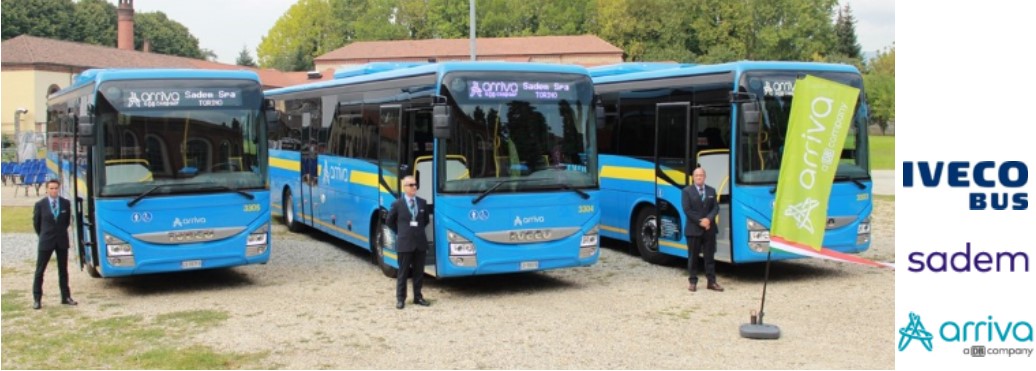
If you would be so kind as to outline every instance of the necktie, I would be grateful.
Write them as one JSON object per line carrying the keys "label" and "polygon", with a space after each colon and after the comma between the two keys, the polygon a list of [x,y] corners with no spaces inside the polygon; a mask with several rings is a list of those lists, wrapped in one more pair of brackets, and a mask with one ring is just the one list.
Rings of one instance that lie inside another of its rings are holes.
{"label": "necktie", "polygon": [[704,187],[698,187],[698,191],[702,202],[706,201],[705,200],[705,192],[703,188]]}
{"label": "necktie", "polygon": [[55,219],[57,219],[59,210],[58,208],[57,201],[52,199],[51,201],[51,205],[52,215],[53,215]]}
{"label": "necktie", "polygon": [[409,210],[411,214],[412,220],[416,220],[416,213],[415,202],[413,198],[408,198],[409,204]]}

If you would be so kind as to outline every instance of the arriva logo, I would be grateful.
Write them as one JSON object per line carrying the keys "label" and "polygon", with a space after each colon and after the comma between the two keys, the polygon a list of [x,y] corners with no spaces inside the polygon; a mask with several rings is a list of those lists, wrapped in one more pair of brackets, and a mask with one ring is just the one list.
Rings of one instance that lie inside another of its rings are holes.
{"label": "arriva logo", "polygon": [[516,216],[514,222],[514,226],[522,226],[526,224],[537,223],[544,223],[546,219],[542,216],[536,216],[524,217]]}
{"label": "arriva logo", "polygon": [[174,227],[182,227],[188,225],[200,224],[204,224],[208,221],[203,217],[191,217],[189,218],[175,218],[172,225]]}
{"label": "arriva logo", "polygon": [[930,333],[926,331],[924,325],[921,323],[920,316],[912,312],[909,315],[910,323],[905,327],[898,330],[901,335],[898,347],[899,351],[904,351],[913,340],[918,340],[925,348],[929,353],[933,348],[932,340],[933,336]]}
{"label": "arriva logo", "polygon": [[[939,338],[948,343],[1009,343],[1013,342],[1026,343],[1033,343],[1033,330],[1031,324],[1026,321],[1011,321],[1005,322],[997,321],[990,315],[983,321],[968,321],[961,323],[954,321],[946,321],[941,324],[938,331]],[[921,317],[912,311],[909,315],[910,322],[906,327],[899,329],[900,339],[898,345],[899,351],[903,351],[915,340],[921,343],[926,350],[932,352],[934,335],[926,330],[921,321]],[[965,354],[975,352],[975,348],[981,348],[982,354],[1005,354],[1010,356],[1015,354],[1031,356],[1032,348],[1020,348],[1016,347],[1004,348],[999,347],[989,348],[982,346],[965,347]]]}

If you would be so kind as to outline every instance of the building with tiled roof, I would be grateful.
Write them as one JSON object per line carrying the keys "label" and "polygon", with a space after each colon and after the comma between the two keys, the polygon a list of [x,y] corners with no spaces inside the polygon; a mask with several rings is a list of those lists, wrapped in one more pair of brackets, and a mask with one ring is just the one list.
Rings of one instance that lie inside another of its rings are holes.
{"label": "building with tiled roof", "polygon": [[[173,68],[196,69],[248,69],[257,72],[265,88],[283,87],[313,81],[307,72],[284,72],[272,69],[258,69],[197,59],[115,48],[25,35],[3,41],[0,59],[0,70],[2,74],[2,111],[3,133],[15,133],[14,122],[17,110],[24,108],[27,112],[17,114],[21,130],[33,130],[45,121],[46,96],[53,92],[70,85],[75,75],[90,68]],[[334,71],[327,71],[320,76],[326,80],[332,77]]]}
{"label": "building with tiled roof", "polygon": [[[511,37],[503,38],[476,38],[476,60],[577,64],[589,67],[623,62],[623,50],[594,35],[570,36]],[[441,61],[470,60],[470,39],[430,39],[425,40],[371,41],[355,42],[315,58],[314,62],[317,70],[333,69],[373,62],[398,61],[414,61],[421,62],[431,60]]]}

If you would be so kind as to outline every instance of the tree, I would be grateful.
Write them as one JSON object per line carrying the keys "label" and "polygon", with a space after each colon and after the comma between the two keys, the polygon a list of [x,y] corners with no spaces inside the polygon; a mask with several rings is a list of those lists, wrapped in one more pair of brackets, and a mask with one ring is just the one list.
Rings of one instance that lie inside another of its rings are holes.
{"label": "tree", "polygon": [[77,41],[72,27],[75,10],[75,4],[70,0],[3,0],[0,4],[0,17],[2,17],[2,39],[6,40],[24,34],[48,38]]}
{"label": "tree", "polygon": [[833,53],[839,54],[856,59],[862,59],[861,50],[861,46],[858,44],[855,29],[856,20],[852,14],[851,6],[847,4],[843,7],[839,8],[836,19],[834,33],[835,31],[835,41]]}
{"label": "tree", "polygon": [[213,62],[218,60],[218,55],[213,50],[205,48],[200,48],[200,52],[204,59],[208,61],[213,61]]}
{"label": "tree", "polygon": [[72,28],[74,32],[75,41],[104,46],[115,47],[117,43],[117,10],[116,6],[104,0],[80,0],[75,6]]}
{"label": "tree", "polygon": [[237,58],[236,63],[238,65],[243,66],[254,67],[258,67],[255,61],[250,54],[247,45],[243,45],[243,47]]}
{"label": "tree", "polygon": [[262,40],[257,50],[260,66],[289,71],[299,71],[313,69],[313,58],[343,46],[349,36],[341,21],[335,19],[336,13],[332,10],[347,10],[338,5],[332,6],[332,0],[300,0],[282,15]]}
{"label": "tree", "polygon": [[187,28],[178,22],[170,19],[162,12],[135,13],[134,18],[135,25],[134,30],[134,50],[141,50],[145,41],[150,43],[151,51],[155,53],[181,56],[191,58],[201,59],[205,57],[198,44],[198,39],[191,34]]}
{"label": "tree", "polygon": [[877,56],[868,62],[864,80],[865,91],[868,101],[871,122],[879,125],[884,133],[889,123],[895,121],[895,46],[879,52]]}

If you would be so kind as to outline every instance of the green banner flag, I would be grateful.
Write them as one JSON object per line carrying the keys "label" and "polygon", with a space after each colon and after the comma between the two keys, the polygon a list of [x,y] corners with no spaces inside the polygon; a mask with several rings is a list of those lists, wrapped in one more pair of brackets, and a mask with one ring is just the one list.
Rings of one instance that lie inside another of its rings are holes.
{"label": "green banner flag", "polygon": [[853,87],[812,76],[807,76],[796,82],[779,177],[771,233],[771,246],[786,251],[807,247],[821,251],[826,223],[828,201],[834,177],[837,170],[845,140],[854,114],[860,90]]}

